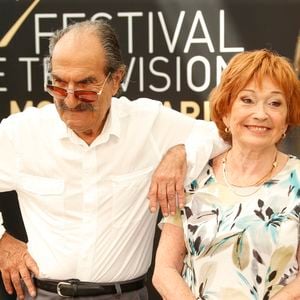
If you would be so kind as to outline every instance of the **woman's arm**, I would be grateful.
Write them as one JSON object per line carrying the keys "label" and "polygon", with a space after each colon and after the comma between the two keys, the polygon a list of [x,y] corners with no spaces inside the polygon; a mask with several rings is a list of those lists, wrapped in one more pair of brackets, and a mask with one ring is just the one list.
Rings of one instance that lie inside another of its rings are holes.
{"label": "woman's arm", "polygon": [[[280,290],[277,294],[273,296],[270,300],[300,300],[300,275],[299,270],[297,276],[293,281],[292,281]],[[298,266],[300,263],[300,246],[298,246],[298,252],[297,256]]]}
{"label": "woman's arm", "polygon": [[164,224],[156,254],[155,267],[152,280],[153,284],[160,294],[165,300],[195,300],[195,297],[181,276],[181,272],[183,267],[183,262],[186,252],[186,248],[184,242],[183,230],[181,227],[167,223]]}
{"label": "woman's arm", "polygon": [[291,282],[281,289],[277,294],[273,296],[270,300],[300,300],[300,274],[298,274],[296,278]]}

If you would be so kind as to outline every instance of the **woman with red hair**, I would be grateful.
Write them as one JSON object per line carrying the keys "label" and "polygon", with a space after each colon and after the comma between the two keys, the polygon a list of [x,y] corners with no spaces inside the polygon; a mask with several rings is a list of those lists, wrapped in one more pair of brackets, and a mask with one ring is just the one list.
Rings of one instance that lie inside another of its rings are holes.
{"label": "woman with red hair", "polygon": [[258,50],[237,54],[230,62],[222,75],[220,83],[211,93],[210,98],[212,119],[217,124],[220,134],[231,146],[227,151],[210,161],[187,192],[187,205],[176,215],[163,219],[163,229],[157,253],[153,282],[164,299],[170,300],[207,299],[237,300],[250,299],[276,300],[300,299],[299,267],[297,258],[298,252],[300,217],[300,161],[295,157],[284,153],[278,149],[279,142],[284,139],[290,126],[300,125],[300,84],[291,65],[284,57],[267,50]]}

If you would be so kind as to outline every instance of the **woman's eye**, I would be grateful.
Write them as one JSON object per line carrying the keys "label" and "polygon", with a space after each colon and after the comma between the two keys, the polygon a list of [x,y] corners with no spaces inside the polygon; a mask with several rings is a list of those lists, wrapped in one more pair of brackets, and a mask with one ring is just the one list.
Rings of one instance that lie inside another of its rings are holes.
{"label": "woman's eye", "polygon": [[268,104],[274,107],[280,107],[281,106],[281,102],[279,101],[272,101]]}
{"label": "woman's eye", "polygon": [[241,98],[241,101],[246,104],[251,104],[253,102],[251,98],[245,97],[246,98]]}

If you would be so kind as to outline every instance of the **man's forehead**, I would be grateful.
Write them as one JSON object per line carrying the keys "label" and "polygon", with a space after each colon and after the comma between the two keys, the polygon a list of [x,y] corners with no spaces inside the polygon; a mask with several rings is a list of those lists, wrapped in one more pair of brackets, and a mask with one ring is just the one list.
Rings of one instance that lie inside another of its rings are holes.
{"label": "man's forehead", "polygon": [[61,39],[56,45],[53,52],[52,59],[52,70],[55,70],[55,68],[67,68],[76,70],[79,69],[102,70],[104,70],[106,59],[105,55],[104,50],[101,46],[98,41],[94,40],[89,40],[86,36],[82,39]]}
{"label": "man's forehead", "polygon": [[90,30],[72,30],[60,38],[57,42],[53,50],[53,56],[57,55],[57,53],[68,52],[68,55],[75,55],[79,53],[85,53],[92,56],[96,54],[99,56],[104,56],[104,50],[100,40],[96,34]]}
{"label": "man's forehead", "polygon": [[51,66],[53,78],[59,79],[66,82],[81,82],[81,81],[94,83],[97,82],[96,77],[98,81],[102,78],[105,70],[106,63],[106,59],[103,48],[100,43],[96,35],[89,30],[72,30],[64,35],[55,45],[52,57]]}

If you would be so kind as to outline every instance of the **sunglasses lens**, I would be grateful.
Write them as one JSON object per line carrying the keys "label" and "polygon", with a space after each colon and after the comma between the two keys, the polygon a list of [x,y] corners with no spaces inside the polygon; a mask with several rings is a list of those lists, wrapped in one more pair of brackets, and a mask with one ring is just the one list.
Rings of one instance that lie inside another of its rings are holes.
{"label": "sunglasses lens", "polygon": [[[81,90],[79,90],[73,92],[74,96],[80,100],[80,101],[87,102],[93,102],[97,100],[98,96],[97,92]],[[66,89],[51,85],[47,85],[47,90],[50,95],[57,99],[61,99],[62,100],[66,98],[68,94],[68,92]]]}
{"label": "sunglasses lens", "polygon": [[96,92],[91,91],[87,91],[79,90],[80,91],[75,91],[74,93],[76,97],[82,101],[87,102],[92,102],[96,101],[98,96]]}
{"label": "sunglasses lens", "polygon": [[67,95],[67,91],[65,89],[58,87],[50,85],[47,85],[47,91],[50,92],[48,93],[54,97],[59,98],[60,98],[64,99]]}

